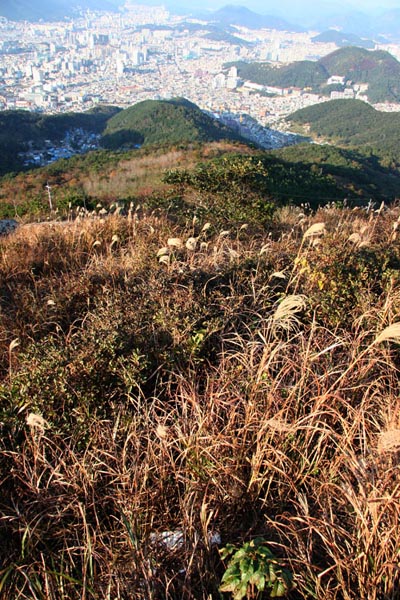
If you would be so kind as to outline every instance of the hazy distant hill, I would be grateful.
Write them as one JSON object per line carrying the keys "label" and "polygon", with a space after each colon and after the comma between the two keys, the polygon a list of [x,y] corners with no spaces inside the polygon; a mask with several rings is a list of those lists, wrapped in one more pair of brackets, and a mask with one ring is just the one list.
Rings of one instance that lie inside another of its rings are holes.
{"label": "hazy distant hill", "polygon": [[285,20],[276,16],[268,15],[261,15],[254,12],[243,6],[228,5],[220,9],[210,15],[209,19],[225,25],[236,25],[246,27],[250,29],[258,29],[262,28],[271,29],[291,31],[299,31],[302,29],[297,26],[291,24]]}
{"label": "hazy distant hill", "polygon": [[34,21],[42,19],[47,21],[52,20],[61,19],[72,16],[80,9],[92,9],[110,11],[116,10],[120,0],[53,0],[45,2],[42,0],[1,0],[0,5],[0,15],[10,20],[23,20]]}
{"label": "hazy distant hill", "polygon": [[322,31],[330,29],[336,29],[354,34],[363,37],[369,37],[373,35],[374,31],[373,23],[371,17],[366,13],[359,11],[341,11],[339,8],[335,11],[332,14],[322,18],[318,18],[318,9],[316,13],[315,27],[319,30]]}
{"label": "hazy distant hill", "polygon": [[396,39],[400,39],[400,9],[397,8],[386,11],[381,14],[376,16],[372,16],[360,11],[342,12],[335,11],[332,15],[327,16],[321,19],[316,19],[314,26],[316,29],[323,30],[332,28],[358,35],[363,38],[368,37],[378,40],[381,35]]}
{"label": "hazy distant hill", "polygon": [[375,20],[374,27],[377,32],[382,34],[391,36],[399,41],[400,37],[400,8],[396,8],[386,12]]}
{"label": "hazy distant hill", "polygon": [[368,149],[379,154],[393,156],[400,163],[400,148],[399,144],[400,132],[400,113],[391,113],[379,112],[369,105],[358,100],[333,100],[299,110],[287,117],[288,121],[304,127],[308,133],[320,138],[350,147]]}
{"label": "hazy distant hill", "polygon": [[244,141],[243,139],[231,129],[207,115],[194,104],[184,99],[180,98],[172,100],[146,100],[120,112],[109,120],[102,139],[102,145],[108,148],[115,149],[123,147],[132,147],[136,145],[169,144],[194,141],[215,141],[224,139]]}
{"label": "hazy distant hill", "polygon": [[222,42],[237,46],[244,47],[251,47],[252,45],[251,43],[227,32],[222,29],[216,29],[208,33],[203,37],[208,40]]}
{"label": "hazy distant hill", "polygon": [[355,46],[364,48],[369,49],[374,49],[375,45],[371,40],[364,39],[354,34],[350,33],[346,33],[339,31],[331,29],[323,32],[316,36],[312,38],[312,42],[335,43],[338,47]]}
{"label": "hazy distant hill", "polygon": [[372,103],[388,101],[395,102],[400,102],[400,64],[392,55],[385,51],[369,51],[363,48],[353,47],[345,47],[338,50],[317,61],[299,61],[277,68],[268,63],[248,63],[240,62],[234,63],[238,68],[239,76],[256,83],[281,87],[308,87],[319,93],[328,94],[331,89],[325,85],[329,77],[333,75],[343,76],[354,83],[368,83],[367,97]]}

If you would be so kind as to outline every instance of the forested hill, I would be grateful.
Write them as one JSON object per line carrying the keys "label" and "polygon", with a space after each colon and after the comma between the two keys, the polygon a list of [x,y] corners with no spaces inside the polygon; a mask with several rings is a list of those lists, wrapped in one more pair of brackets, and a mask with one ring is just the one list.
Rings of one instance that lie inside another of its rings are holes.
{"label": "forested hill", "polygon": [[136,144],[148,146],[168,143],[172,144],[182,142],[215,141],[224,139],[246,141],[231,129],[207,115],[196,105],[182,98],[170,100],[145,100],[117,114],[108,121],[102,140],[102,145],[107,148],[116,149],[122,146],[131,147]]}
{"label": "forested hill", "polygon": [[293,87],[310,88],[315,92],[328,95],[332,88],[327,85],[327,81],[331,76],[336,75],[343,77],[354,84],[368,84],[367,94],[369,101],[373,103],[389,101],[394,102],[400,101],[400,63],[389,53],[385,51],[370,51],[366,49],[357,47],[346,47],[339,49],[317,61],[300,61],[279,67],[273,66],[268,62],[246,63],[241,61],[228,64],[237,66],[239,77],[260,84],[281,87]]}
{"label": "forested hill", "polygon": [[375,45],[373,41],[369,39],[362,38],[355,34],[351,33],[346,33],[342,31],[338,31],[334,29],[329,29],[319,34],[312,38],[312,42],[329,43],[334,43],[340,48],[350,46],[354,46],[369,49],[374,49]]}
{"label": "forested hill", "polygon": [[13,171],[19,171],[23,166],[23,161],[19,155],[30,147],[42,145],[46,139],[54,143],[58,142],[63,139],[67,131],[80,128],[94,133],[101,134],[110,118],[119,112],[120,108],[109,106],[101,106],[83,113],[65,113],[53,115],[42,114],[21,110],[0,111],[0,175]]}
{"label": "forested hill", "polygon": [[353,48],[347,47],[336,51],[321,59],[319,63],[326,68],[330,75],[340,75],[355,83],[368,83],[368,89],[367,94],[370,102],[396,101],[400,101],[400,63],[388,52],[381,50],[371,51],[361,48]]}
{"label": "forested hill", "polygon": [[124,110],[117,107],[101,106],[84,113],[68,113],[53,115],[39,114],[21,110],[0,112],[0,176],[13,171],[18,171],[24,168],[24,158],[21,153],[41,148],[48,140],[52,144],[62,146],[66,133],[78,129],[97,134],[97,144],[111,150],[121,150],[139,146],[166,145],[188,142],[226,140],[245,141],[238,133],[209,116],[194,104],[184,99],[177,99],[168,101],[144,101]]}
{"label": "forested hill", "polygon": [[371,151],[380,155],[391,156],[400,163],[400,149],[399,145],[400,127],[400,113],[389,113],[377,111],[371,106],[359,100],[352,100],[334,100],[322,103],[299,110],[287,117],[287,121],[300,127],[300,131],[309,133],[316,138],[346,146]]}
{"label": "forested hill", "polygon": [[[199,192],[207,190],[210,206],[215,206],[215,193],[219,198],[221,219],[228,212],[256,222],[262,222],[271,205],[306,202],[314,207],[334,201],[342,202],[344,198],[362,202],[372,199],[390,201],[397,197],[400,186],[400,153],[396,145],[400,128],[400,115],[378,112],[360,101],[332,101],[300,111],[292,116],[293,127],[304,128],[321,141],[336,141],[339,145],[351,147],[351,151],[324,145],[308,144],[269,153],[263,152],[240,140],[234,132],[202,112],[198,107],[182,98],[169,101],[145,101],[124,110],[104,108],[88,115],[59,115],[47,118],[26,112],[2,114],[2,118],[8,121],[8,137],[14,127],[16,141],[61,135],[61,131],[72,124],[91,125],[96,128],[105,149],[54,162],[46,167],[0,179],[0,217],[36,217],[46,213],[48,200],[45,186],[50,185],[59,215],[65,214],[69,206],[96,207],[99,201],[105,206],[116,201],[125,205],[136,199],[151,208],[166,204],[174,207],[177,201],[184,214],[193,209],[193,203]],[[229,209],[227,202],[235,185],[240,194]],[[165,171],[178,168],[176,172],[165,176]],[[183,189],[188,197],[182,198]],[[203,204],[198,210],[205,211]]]}

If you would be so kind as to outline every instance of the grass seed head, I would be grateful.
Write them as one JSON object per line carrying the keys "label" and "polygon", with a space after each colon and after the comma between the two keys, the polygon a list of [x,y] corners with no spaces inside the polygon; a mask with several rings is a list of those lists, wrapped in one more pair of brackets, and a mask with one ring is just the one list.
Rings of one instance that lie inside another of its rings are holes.
{"label": "grass seed head", "polygon": [[316,237],[317,236],[321,236],[325,234],[326,232],[325,222],[319,222],[315,223],[309,227],[306,231],[303,236],[303,240]]}
{"label": "grass seed head", "polygon": [[295,325],[299,323],[299,321],[296,315],[307,307],[307,298],[303,295],[289,295],[280,302],[273,316],[273,321],[274,325],[289,330]]}
{"label": "grass seed head", "polygon": [[396,452],[400,451],[400,429],[393,429],[384,432],[380,435],[378,443],[378,450],[380,453],[389,452]]}
{"label": "grass seed head", "polygon": [[167,245],[173,247],[177,248],[181,248],[183,245],[182,239],[177,237],[175,238],[169,238],[167,241]]}
{"label": "grass seed head", "polygon": [[26,424],[33,429],[44,431],[49,425],[42,415],[34,413],[29,413],[26,418]]}
{"label": "grass seed head", "polygon": [[400,322],[396,322],[389,326],[384,329],[375,339],[374,344],[378,344],[384,341],[391,341],[395,342],[400,343]]}
{"label": "grass seed head", "polygon": [[170,265],[170,256],[166,254],[164,254],[159,257],[159,263],[164,264]]}
{"label": "grass seed head", "polygon": [[196,250],[198,238],[194,237],[189,237],[185,245],[188,251],[194,251]]}
{"label": "grass seed head", "polygon": [[157,258],[163,257],[164,256],[168,256],[170,251],[170,248],[167,246],[160,248],[157,253]]}

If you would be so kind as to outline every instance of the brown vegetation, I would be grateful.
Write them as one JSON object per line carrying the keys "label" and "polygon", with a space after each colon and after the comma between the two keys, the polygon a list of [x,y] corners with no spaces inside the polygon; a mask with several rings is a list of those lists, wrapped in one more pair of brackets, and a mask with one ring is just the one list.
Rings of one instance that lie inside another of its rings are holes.
{"label": "brown vegetation", "polygon": [[237,225],[223,231],[197,219],[178,226],[161,214],[140,213],[62,224],[26,226],[0,242],[2,384],[0,390],[0,594],[3,599],[203,599],[230,597],[218,591],[225,567],[215,542],[240,544],[261,536],[281,562],[293,573],[295,587],[288,596],[324,600],[394,600],[399,597],[400,432],[399,389],[400,254],[396,239],[399,208],[371,212],[324,208],[311,218],[296,209],[278,209],[268,232]]}
{"label": "brown vegetation", "polygon": [[95,152],[66,161],[59,161],[47,167],[19,174],[14,177],[5,177],[0,180],[0,208],[6,216],[33,217],[42,217],[48,211],[47,183],[51,186],[54,208],[63,213],[71,202],[79,201],[79,205],[101,202],[108,205],[118,199],[125,199],[132,196],[140,198],[151,195],[155,191],[163,191],[167,186],[161,182],[165,170],[180,167],[189,169],[202,160],[208,160],[230,152],[239,151],[245,155],[255,151],[245,146],[229,142],[216,142],[203,146],[193,144],[189,146],[144,149],[121,153]]}

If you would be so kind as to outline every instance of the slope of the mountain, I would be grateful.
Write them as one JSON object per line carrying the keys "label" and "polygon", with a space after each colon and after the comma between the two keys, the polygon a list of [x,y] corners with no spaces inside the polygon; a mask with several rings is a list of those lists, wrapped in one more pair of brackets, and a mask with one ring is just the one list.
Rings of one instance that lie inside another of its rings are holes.
{"label": "slope of the mountain", "polygon": [[381,15],[375,20],[374,24],[374,28],[376,32],[390,37],[396,40],[400,40],[400,8],[394,8],[394,9],[387,11]]}
{"label": "slope of the mountain", "polygon": [[42,19],[48,21],[60,19],[73,16],[79,10],[85,9],[111,11],[115,11],[119,3],[119,0],[51,0],[51,2],[43,2],[43,0],[2,0],[0,4],[0,16],[4,17],[10,20],[19,20],[36,21]]}
{"label": "slope of the mountain", "polygon": [[400,102],[400,64],[390,53],[381,50],[373,51],[357,47],[346,47],[339,49],[315,62],[309,61],[302,61],[296,62],[276,68],[267,63],[248,63],[240,62],[234,63],[238,68],[239,76],[259,84],[283,87],[309,87],[319,93],[326,93],[331,90],[326,84],[329,77],[334,75],[343,76],[345,80],[357,84],[363,83],[368,85],[367,93],[369,101],[373,103],[389,101],[390,102]]}
{"label": "slope of the mountain", "polygon": [[[400,168],[392,161],[384,164],[377,157],[352,150],[340,149],[325,145],[307,144],[266,152],[236,142],[222,141],[207,143],[181,143],[167,147],[148,147],[124,152],[103,150],[57,161],[44,167],[10,177],[0,178],[0,218],[21,217],[36,218],[48,210],[47,184],[51,187],[54,203],[61,217],[67,214],[70,206],[82,206],[93,209],[99,203],[106,207],[115,201],[128,207],[132,199],[150,209],[172,207],[175,215],[186,219],[196,208],[201,214],[217,212],[223,222],[230,210],[244,220],[261,223],[264,217],[268,218],[270,207],[277,203],[310,204],[313,208],[334,201],[341,202],[346,198],[364,203],[372,199],[377,202],[390,201],[397,197],[400,186]],[[226,200],[234,191],[237,196],[233,204],[227,205]]]}
{"label": "slope of the mountain", "polygon": [[366,39],[364,39],[354,34],[350,33],[346,33],[332,29],[323,32],[312,38],[312,42],[331,43],[335,43],[338,47],[355,46],[364,48],[369,49],[374,49],[375,45],[373,41]]}
{"label": "slope of the mountain", "polygon": [[215,29],[206,34],[203,38],[213,41],[221,42],[237,46],[244,47],[251,47],[252,45],[251,43],[235,35],[229,33],[223,29],[219,29],[215,28]]}
{"label": "slope of the mountain", "polygon": [[335,29],[351,33],[363,37],[368,37],[372,36],[374,31],[373,20],[370,15],[360,11],[354,11],[345,10],[341,11],[336,11],[320,19],[317,18],[314,25],[317,30],[322,31],[330,29]]}
{"label": "slope of the mountain", "polygon": [[243,79],[252,81],[261,85],[281,87],[307,87],[318,88],[326,82],[329,77],[329,73],[324,66],[317,62],[305,60],[278,67],[273,66],[267,62],[253,62],[249,63],[242,61],[227,63],[225,67],[236,66],[238,70],[238,75]]}
{"label": "slope of the mountain", "polygon": [[228,5],[211,14],[209,18],[224,25],[235,25],[249,28],[250,29],[258,29],[262,28],[271,29],[291,31],[300,31],[301,29],[297,26],[291,24],[285,20],[276,16],[270,15],[260,15],[243,6]]}
{"label": "slope of the mountain", "polygon": [[301,165],[325,176],[332,177],[341,191],[347,192],[346,196],[350,199],[356,197],[378,201],[383,200],[392,200],[398,196],[400,185],[400,170],[393,163],[366,152],[341,148],[326,144],[301,144],[296,146],[292,146],[272,151],[275,157],[283,160],[289,165],[294,164]]}
{"label": "slope of the mountain", "polygon": [[56,143],[63,139],[68,131],[79,129],[92,133],[101,134],[105,127],[108,120],[121,110],[117,107],[109,106],[100,106],[84,113],[67,113],[52,115],[41,114],[20,110],[0,111],[0,175],[12,171],[20,170],[23,166],[23,160],[20,154],[30,149],[42,147],[46,139]]}
{"label": "slope of the mountain", "polygon": [[112,149],[118,149],[122,147],[133,147],[137,145],[157,145],[196,141],[215,141],[224,139],[245,141],[239,135],[226,126],[207,115],[194,104],[182,98],[171,100],[146,100],[120,112],[109,120],[102,139],[102,146]]}
{"label": "slope of the mountain", "polygon": [[384,155],[392,156],[400,163],[400,150],[398,142],[400,135],[400,113],[393,113],[379,112],[369,105],[359,100],[333,100],[302,109],[290,115],[287,120],[304,128],[310,134],[318,138],[354,148],[363,148]]}

